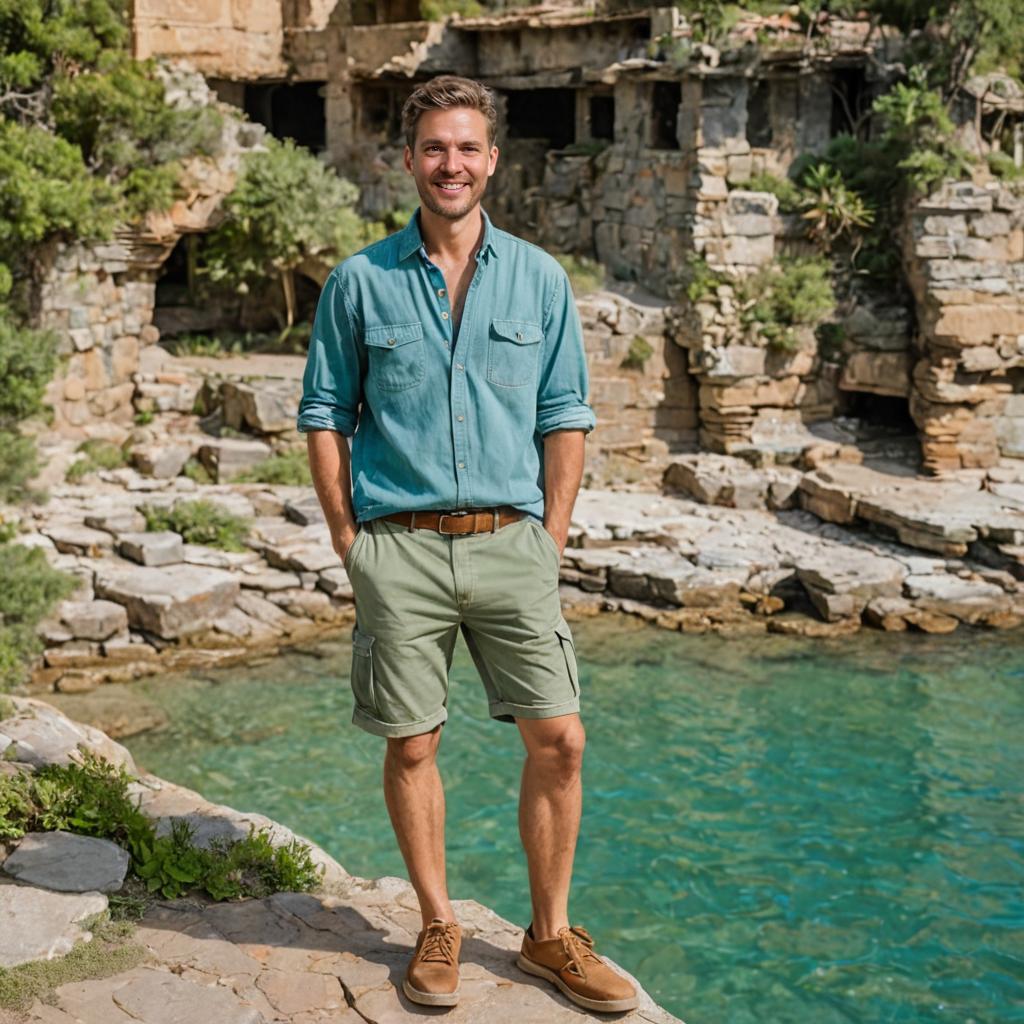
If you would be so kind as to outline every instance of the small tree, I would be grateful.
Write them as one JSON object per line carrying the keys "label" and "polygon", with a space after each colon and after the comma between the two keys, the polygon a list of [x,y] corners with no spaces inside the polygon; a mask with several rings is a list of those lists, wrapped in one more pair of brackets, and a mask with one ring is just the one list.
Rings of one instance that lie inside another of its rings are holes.
{"label": "small tree", "polygon": [[266,150],[248,154],[244,159],[239,181],[224,205],[225,218],[218,228],[203,240],[199,256],[199,270],[215,282],[225,282],[243,292],[269,277],[279,278],[286,308],[285,332],[295,323],[295,269],[310,256],[335,263],[381,235],[380,225],[362,220],[354,209],[358,188],[332,171],[308,151],[288,140],[281,142],[268,137]]}

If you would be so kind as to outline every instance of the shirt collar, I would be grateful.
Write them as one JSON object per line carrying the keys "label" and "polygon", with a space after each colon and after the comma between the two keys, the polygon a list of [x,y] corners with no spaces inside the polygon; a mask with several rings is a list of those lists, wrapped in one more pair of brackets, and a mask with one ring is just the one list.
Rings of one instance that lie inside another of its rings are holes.
{"label": "shirt collar", "polygon": [[[423,242],[419,224],[420,216],[418,207],[407,224],[398,234],[399,258],[402,262],[413,254],[423,250]],[[495,244],[496,238],[496,232],[486,211],[481,210],[484,226],[483,240],[479,251],[481,256],[498,256],[498,250]]]}

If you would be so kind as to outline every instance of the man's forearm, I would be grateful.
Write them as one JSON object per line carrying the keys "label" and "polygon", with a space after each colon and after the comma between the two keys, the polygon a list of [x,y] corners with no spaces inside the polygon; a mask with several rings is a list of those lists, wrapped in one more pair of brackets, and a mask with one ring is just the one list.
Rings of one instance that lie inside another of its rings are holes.
{"label": "man's forearm", "polygon": [[544,526],[556,541],[560,550],[565,549],[572,512],[583,474],[585,444],[585,433],[581,430],[552,431],[544,437],[545,495]]}
{"label": "man's forearm", "polygon": [[343,557],[356,532],[356,525],[351,498],[350,454],[347,439],[341,434],[328,430],[320,430],[307,433],[307,444],[309,463],[315,489],[325,516],[335,550]]}

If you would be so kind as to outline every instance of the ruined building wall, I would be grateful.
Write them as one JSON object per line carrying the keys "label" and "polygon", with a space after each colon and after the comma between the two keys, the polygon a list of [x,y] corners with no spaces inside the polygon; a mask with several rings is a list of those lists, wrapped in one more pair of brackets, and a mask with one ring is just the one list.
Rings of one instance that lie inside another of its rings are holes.
{"label": "ruined building wall", "polygon": [[925,469],[933,472],[992,467],[1002,458],[1024,458],[1024,197],[996,183],[986,187],[966,182],[947,185],[917,204],[911,214],[905,248],[906,269],[917,303],[919,323],[910,410],[920,431]]}

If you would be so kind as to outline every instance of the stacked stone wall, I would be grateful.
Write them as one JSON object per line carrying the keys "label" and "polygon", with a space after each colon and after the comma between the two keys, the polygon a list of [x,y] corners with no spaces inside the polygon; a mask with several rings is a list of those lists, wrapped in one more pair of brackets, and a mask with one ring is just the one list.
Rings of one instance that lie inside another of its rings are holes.
{"label": "stacked stone wall", "polygon": [[945,186],[911,210],[905,249],[908,276],[917,302],[919,326],[910,408],[920,432],[924,467],[934,473],[993,467],[1003,458],[1024,458],[1024,197],[996,184],[982,187],[966,181]]}

